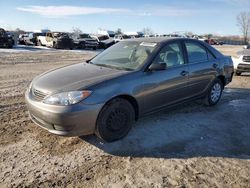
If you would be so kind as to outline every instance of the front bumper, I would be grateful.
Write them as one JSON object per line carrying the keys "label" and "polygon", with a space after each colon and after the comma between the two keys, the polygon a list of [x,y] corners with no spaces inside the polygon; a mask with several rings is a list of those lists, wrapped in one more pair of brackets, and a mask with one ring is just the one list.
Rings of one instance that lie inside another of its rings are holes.
{"label": "front bumper", "polygon": [[39,102],[32,100],[29,92],[27,91],[25,95],[25,99],[28,109],[31,118],[34,123],[54,134],[64,136],[79,136],[91,134],[95,133],[95,127],[97,118],[100,111],[103,105],[102,104],[88,105],[84,104],[81,102],[74,105],[66,106],[62,106],[50,105]]}
{"label": "front bumper", "polygon": [[240,63],[237,67],[236,71],[239,72],[250,72],[250,62],[249,64],[245,63]]}

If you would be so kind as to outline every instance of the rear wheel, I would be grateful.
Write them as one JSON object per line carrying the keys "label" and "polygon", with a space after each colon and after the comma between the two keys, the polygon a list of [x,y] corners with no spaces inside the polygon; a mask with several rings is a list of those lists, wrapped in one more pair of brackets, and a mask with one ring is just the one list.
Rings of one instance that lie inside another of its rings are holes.
{"label": "rear wheel", "polygon": [[119,98],[118,98],[111,101],[107,104],[104,107],[99,114],[97,121],[95,134],[100,138],[105,141],[107,142],[111,142],[122,138],[126,136],[130,130],[134,121],[135,121],[135,112],[133,107],[129,101]]}
{"label": "rear wheel", "polygon": [[221,97],[223,89],[223,84],[221,80],[217,78],[217,79],[214,80],[207,93],[207,96],[205,98],[205,104],[209,106],[211,106],[216,105],[219,101]]}

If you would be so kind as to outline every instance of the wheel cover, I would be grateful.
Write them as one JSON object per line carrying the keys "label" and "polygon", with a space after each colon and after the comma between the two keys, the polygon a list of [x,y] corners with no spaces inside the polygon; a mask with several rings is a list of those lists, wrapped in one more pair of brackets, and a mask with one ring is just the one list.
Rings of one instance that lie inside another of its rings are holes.
{"label": "wheel cover", "polygon": [[126,129],[128,120],[128,116],[126,112],[122,110],[118,109],[116,109],[112,111],[108,117],[106,123],[107,121],[107,129],[112,132],[117,132],[122,131]]}
{"label": "wheel cover", "polygon": [[213,85],[211,92],[211,101],[215,103],[218,101],[221,95],[222,89],[220,84],[218,83],[217,83]]}

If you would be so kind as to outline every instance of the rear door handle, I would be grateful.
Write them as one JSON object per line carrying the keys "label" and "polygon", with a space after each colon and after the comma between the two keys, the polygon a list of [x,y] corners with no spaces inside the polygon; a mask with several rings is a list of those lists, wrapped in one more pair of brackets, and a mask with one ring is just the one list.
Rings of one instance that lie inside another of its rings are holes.
{"label": "rear door handle", "polygon": [[188,71],[183,71],[180,73],[183,77],[184,76],[188,75]]}

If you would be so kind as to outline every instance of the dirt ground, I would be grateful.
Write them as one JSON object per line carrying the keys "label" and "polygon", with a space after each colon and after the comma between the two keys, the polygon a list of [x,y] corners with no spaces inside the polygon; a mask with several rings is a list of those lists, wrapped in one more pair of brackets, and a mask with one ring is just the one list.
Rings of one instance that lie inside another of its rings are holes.
{"label": "dirt ground", "polygon": [[[140,119],[135,125],[127,137],[122,140],[112,143],[103,143],[94,136],[78,137],[60,137],[51,134],[32,123],[28,116],[24,100],[24,93],[30,82],[37,75],[47,70],[83,61],[93,56],[99,52],[87,51],[70,51],[18,47],[12,50],[0,50],[0,171],[0,187],[108,187],[235,187],[250,187],[250,75],[244,75],[234,78],[232,83],[225,88],[222,99],[216,107],[205,107],[198,101],[186,104]],[[235,55],[242,47],[220,46],[219,50],[228,55]]]}

